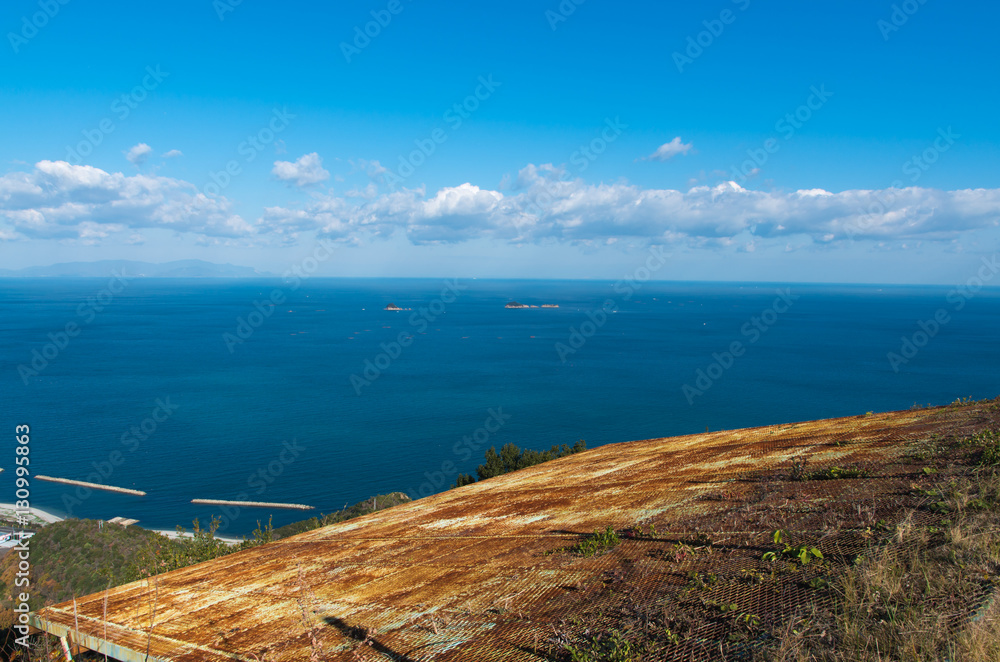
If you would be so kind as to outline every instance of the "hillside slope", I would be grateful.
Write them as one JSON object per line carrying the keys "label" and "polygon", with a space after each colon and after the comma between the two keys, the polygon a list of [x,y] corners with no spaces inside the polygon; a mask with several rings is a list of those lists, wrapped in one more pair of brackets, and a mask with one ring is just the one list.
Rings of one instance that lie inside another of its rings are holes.
{"label": "hillside slope", "polygon": [[103,640],[168,661],[228,660],[235,656],[269,660],[613,660],[822,659],[989,660],[999,656],[995,596],[1000,550],[996,467],[1000,401],[983,402],[607,445],[169,573],[109,590],[106,619],[101,594],[41,610],[32,622],[53,633],[66,633],[80,619],[82,643],[97,648]]}

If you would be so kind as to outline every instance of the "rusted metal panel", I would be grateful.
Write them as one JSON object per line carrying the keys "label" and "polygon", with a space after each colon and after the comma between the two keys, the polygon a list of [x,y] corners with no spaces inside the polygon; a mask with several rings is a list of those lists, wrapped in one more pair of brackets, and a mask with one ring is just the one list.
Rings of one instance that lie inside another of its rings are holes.
{"label": "rusted metal panel", "polygon": [[[57,634],[79,626],[85,645],[123,660],[144,658],[167,661],[284,660],[546,660],[553,636],[618,586],[640,605],[686,600],[687,572],[712,572],[726,577],[705,594],[781,617],[810,597],[797,584],[746,585],[740,577],[759,570],[761,553],[776,522],[790,530],[815,532],[825,552],[852,554],[864,547],[862,507],[882,514],[872,495],[873,481],[906,484],[903,473],[864,479],[794,483],[779,476],[804,461],[810,471],[833,466],[883,467],[900,460],[912,447],[933,437],[968,435],[983,423],[986,405],[927,409],[727,431],[609,445],[541,465],[108,591],[106,620],[103,592],[69,603],[46,608],[33,616],[32,625]],[[653,539],[627,539],[613,553],[586,559],[560,552],[585,534],[610,526],[621,532],[650,522],[658,529]],[[711,659],[721,628],[709,616],[676,648],[677,659]],[[708,532],[714,540],[707,548],[683,542],[685,537]]]}

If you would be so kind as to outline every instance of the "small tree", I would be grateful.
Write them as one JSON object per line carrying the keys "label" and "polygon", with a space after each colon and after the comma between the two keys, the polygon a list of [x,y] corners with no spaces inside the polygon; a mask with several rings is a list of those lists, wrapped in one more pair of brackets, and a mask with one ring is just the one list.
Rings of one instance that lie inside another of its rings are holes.
{"label": "small tree", "polygon": [[461,487],[467,485],[472,484],[476,482],[476,478],[470,474],[461,473],[458,476],[454,487]]}
{"label": "small tree", "polygon": [[483,480],[515,471],[586,450],[586,442],[581,439],[571,447],[566,444],[560,446],[554,445],[547,451],[537,451],[530,449],[522,449],[511,443],[505,444],[498,453],[493,446],[485,452],[485,464],[478,466],[476,472],[479,478]]}

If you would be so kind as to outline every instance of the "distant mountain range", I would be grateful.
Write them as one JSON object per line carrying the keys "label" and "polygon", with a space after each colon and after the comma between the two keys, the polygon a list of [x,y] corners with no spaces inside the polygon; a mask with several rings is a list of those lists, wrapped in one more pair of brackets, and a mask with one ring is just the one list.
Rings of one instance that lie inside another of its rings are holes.
{"label": "distant mountain range", "polygon": [[0,269],[0,278],[35,277],[109,277],[115,272],[134,277],[167,278],[233,278],[274,277],[274,274],[256,269],[228,264],[217,264],[194,259],[173,261],[159,264],[126,260],[106,260],[90,262],[76,262],[55,264],[50,266],[31,267],[15,270]]}

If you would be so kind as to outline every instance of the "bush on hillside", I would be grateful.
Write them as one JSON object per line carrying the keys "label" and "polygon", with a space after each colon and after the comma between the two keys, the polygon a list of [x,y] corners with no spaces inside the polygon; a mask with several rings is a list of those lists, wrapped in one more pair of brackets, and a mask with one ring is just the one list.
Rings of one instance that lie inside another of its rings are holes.
{"label": "bush on hillside", "polygon": [[[504,445],[498,454],[494,446],[485,452],[485,464],[479,465],[476,470],[479,480],[483,480],[515,471],[587,450],[585,440],[581,439],[571,447],[565,443],[560,446],[554,445],[547,451],[537,451],[530,449],[522,449],[516,445],[509,443]],[[455,487],[459,487],[476,482],[475,478],[468,474],[459,474]]]}

